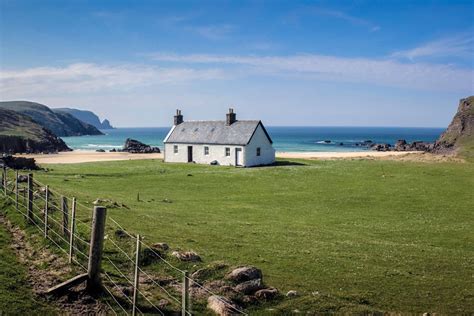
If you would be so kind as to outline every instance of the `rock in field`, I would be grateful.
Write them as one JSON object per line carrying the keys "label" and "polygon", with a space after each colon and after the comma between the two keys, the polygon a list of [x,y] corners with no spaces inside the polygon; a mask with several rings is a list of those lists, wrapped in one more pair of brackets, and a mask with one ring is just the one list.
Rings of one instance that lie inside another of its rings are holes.
{"label": "rock in field", "polygon": [[177,258],[182,261],[190,262],[194,262],[201,261],[201,257],[196,253],[191,251],[184,252],[174,251],[171,254]]}
{"label": "rock in field", "polygon": [[259,290],[263,289],[263,284],[261,279],[253,279],[255,280],[246,281],[239,284],[234,289],[238,292],[248,295],[248,294],[252,294]]}
{"label": "rock in field", "polygon": [[275,288],[269,288],[267,289],[263,289],[256,292],[255,295],[259,300],[269,300],[273,299],[277,297],[279,293],[277,289]]}
{"label": "rock in field", "polygon": [[160,260],[162,256],[160,252],[154,249],[150,248],[144,248],[141,263],[144,267]]}
{"label": "rock in field", "polygon": [[298,292],[294,290],[291,290],[287,292],[286,296],[289,297],[294,297],[298,296]]}
{"label": "rock in field", "polygon": [[230,272],[226,277],[226,279],[239,283],[243,282],[257,279],[261,279],[263,278],[262,271],[259,269],[255,267],[249,266],[245,266],[243,267],[239,267]]}
{"label": "rock in field", "polygon": [[207,307],[211,310],[218,315],[222,316],[239,315],[238,311],[242,309],[234,303],[222,296],[214,295],[213,295],[208,298],[208,303]]}
{"label": "rock in field", "polygon": [[154,243],[154,244],[150,246],[155,250],[162,251],[167,251],[169,249],[169,245],[165,243]]}

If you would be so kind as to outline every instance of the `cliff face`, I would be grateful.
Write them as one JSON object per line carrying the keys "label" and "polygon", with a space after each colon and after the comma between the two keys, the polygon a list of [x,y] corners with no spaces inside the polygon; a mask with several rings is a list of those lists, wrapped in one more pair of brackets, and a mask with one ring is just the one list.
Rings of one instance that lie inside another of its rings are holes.
{"label": "cliff face", "polygon": [[435,143],[433,151],[436,153],[457,153],[465,156],[474,157],[474,96],[472,96],[462,99],[461,98],[458,109],[451,123],[446,130]]}
{"label": "cliff face", "polygon": [[27,115],[43,127],[49,130],[58,136],[71,136],[94,135],[103,135],[98,129],[93,126],[79,120],[73,116],[67,113],[63,113],[59,114],[54,112],[46,106],[41,104],[27,101],[9,101],[5,102],[0,102],[0,108],[17,112],[21,114]]}
{"label": "cliff face", "polygon": [[34,121],[29,116],[13,111],[7,110],[0,108],[0,149],[1,153],[13,154],[14,153],[48,153],[62,151],[71,151],[61,138],[58,137],[48,130],[44,128]]}
{"label": "cliff face", "polygon": [[101,122],[98,116],[94,113],[90,111],[76,109],[68,108],[58,108],[52,110],[56,113],[67,113],[82,121],[95,127],[98,129],[113,129],[113,128],[110,124],[110,122],[106,119]]}

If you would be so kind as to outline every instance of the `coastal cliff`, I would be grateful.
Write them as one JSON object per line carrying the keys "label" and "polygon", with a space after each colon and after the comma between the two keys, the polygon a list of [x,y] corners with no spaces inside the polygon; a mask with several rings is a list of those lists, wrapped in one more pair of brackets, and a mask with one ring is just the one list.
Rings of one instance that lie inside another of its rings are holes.
{"label": "coastal cliff", "polygon": [[70,151],[71,149],[65,144],[63,140],[55,135],[50,131],[44,128],[33,120],[28,116],[17,112],[0,108],[0,152],[9,154],[18,153],[49,153],[61,151]]}
{"label": "coastal cliff", "polygon": [[103,135],[97,128],[78,119],[68,113],[57,113],[53,111],[48,107],[42,104],[26,101],[7,101],[3,102],[0,102],[0,108],[16,112],[28,116],[38,124],[58,136],[72,136],[95,135]]}
{"label": "coastal cliff", "polygon": [[451,123],[446,130],[434,144],[433,152],[444,154],[458,154],[470,157],[474,157],[474,95],[460,100],[457,112],[454,117]]}
{"label": "coastal cliff", "polygon": [[97,128],[98,129],[113,129],[114,127],[110,124],[109,120],[105,119],[101,122],[98,116],[94,113],[92,111],[82,110],[71,108],[56,108],[52,110],[56,113],[65,113],[69,114],[73,116],[79,120],[91,125]]}

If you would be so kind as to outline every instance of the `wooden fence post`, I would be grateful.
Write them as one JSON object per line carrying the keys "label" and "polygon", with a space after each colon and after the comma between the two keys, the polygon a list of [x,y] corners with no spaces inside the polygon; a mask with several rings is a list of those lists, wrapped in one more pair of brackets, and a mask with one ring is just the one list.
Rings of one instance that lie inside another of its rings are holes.
{"label": "wooden fence post", "polygon": [[29,173],[31,174],[28,174],[28,192],[27,211],[27,219],[31,222],[33,222],[33,174]]}
{"label": "wooden fence post", "polygon": [[135,316],[137,308],[136,307],[137,303],[137,299],[139,283],[139,268],[140,248],[141,244],[140,243],[140,235],[137,234],[136,250],[135,267],[134,279],[133,298],[133,305],[132,316]]}
{"label": "wooden fence post", "polygon": [[92,228],[90,246],[88,266],[88,273],[87,290],[92,293],[96,293],[100,292],[102,287],[101,282],[100,272],[102,255],[104,235],[105,231],[106,211],[106,207],[96,206],[95,205],[93,215]]}
{"label": "wooden fence post", "polygon": [[4,190],[4,195],[7,196],[7,170],[6,165],[3,165],[2,181],[2,185]]}
{"label": "wooden fence post", "polygon": [[61,196],[61,209],[63,218],[62,223],[62,228],[64,236],[67,239],[69,239],[69,229],[68,224],[69,220],[68,211],[67,197],[63,196]]}
{"label": "wooden fence post", "polygon": [[73,251],[74,244],[75,224],[76,203],[76,198],[74,197],[73,196],[72,203],[71,223],[70,233],[69,248],[69,262],[71,265],[72,261]]}
{"label": "wooden fence post", "polygon": [[45,190],[45,200],[44,219],[44,235],[46,239],[48,236],[48,228],[49,230],[48,223],[49,204],[49,187],[50,186],[46,185]]}
{"label": "wooden fence post", "polygon": [[188,271],[184,271],[183,276],[182,296],[182,316],[184,316],[188,315],[189,305],[189,275]]}
{"label": "wooden fence post", "polygon": [[19,197],[19,189],[18,187],[19,183],[18,178],[19,174],[18,170],[16,170],[15,175],[15,193],[16,197],[15,198],[16,210],[19,211],[18,203]]}

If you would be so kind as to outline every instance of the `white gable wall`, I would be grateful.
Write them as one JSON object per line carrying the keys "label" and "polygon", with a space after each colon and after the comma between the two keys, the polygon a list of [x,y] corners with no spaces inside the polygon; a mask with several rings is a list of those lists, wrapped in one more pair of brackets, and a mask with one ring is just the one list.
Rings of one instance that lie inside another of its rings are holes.
{"label": "white gable wall", "polygon": [[[247,143],[246,149],[244,153],[245,159],[244,157],[245,165],[248,166],[268,165],[275,162],[275,151],[273,147],[265,133],[261,125],[258,126],[248,145]],[[259,146],[261,149],[261,155],[257,157],[257,149]]]}

